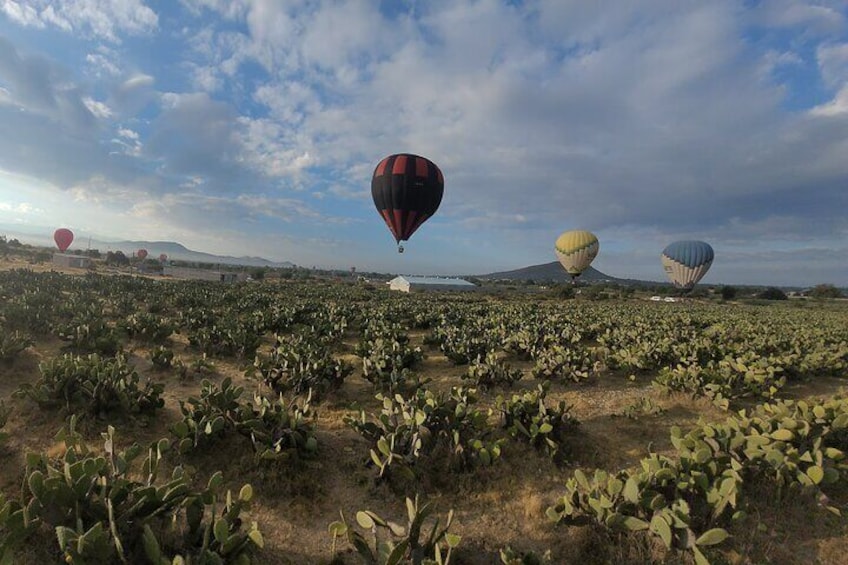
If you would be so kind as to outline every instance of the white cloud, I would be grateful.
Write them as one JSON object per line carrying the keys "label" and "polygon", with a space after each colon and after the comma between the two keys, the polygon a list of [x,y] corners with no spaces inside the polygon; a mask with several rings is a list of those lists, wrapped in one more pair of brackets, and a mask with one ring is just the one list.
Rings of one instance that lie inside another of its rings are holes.
{"label": "white cloud", "polygon": [[4,83],[7,101],[25,114],[24,116],[15,116],[15,119],[25,119],[30,116],[54,121],[62,129],[73,132],[77,135],[91,135],[96,119],[85,100],[87,97],[82,88],[66,75],[65,70],[49,60],[39,56],[20,52],[4,38],[0,37],[0,78]]}
{"label": "white cloud", "polygon": [[4,13],[17,23],[21,25],[41,28],[52,25],[66,32],[73,32],[87,34],[110,41],[119,42],[119,34],[124,33],[135,35],[149,33],[158,27],[158,17],[154,11],[145,5],[143,0],[29,0],[25,3],[12,0],[3,0],[2,9]]}
{"label": "white cloud", "polygon": [[118,128],[117,133],[119,137],[111,139],[111,142],[121,147],[124,154],[136,157],[141,156],[143,147],[139,134],[135,131],[125,128]]}
{"label": "white cloud", "polygon": [[41,209],[35,207],[27,202],[22,202],[15,204],[0,201],[0,211],[13,213],[23,215],[28,215],[37,214],[43,212]]}
{"label": "white cloud", "polygon": [[87,109],[96,117],[102,119],[110,118],[113,114],[110,108],[105,104],[99,101],[97,101],[89,97],[83,98],[83,102]]}
{"label": "white cloud", "polygon": [[301,124],[307,116],[318,113],[322,108],[317,92],[309,85],[302,82],[292,81],[286,81],[278,83],[270,83],[259,86],[253,94],[254,99],[265,106],[270,110],[271,117],[280,122],[288,124]]}
{"label": "white cloud", "polygon": [[180,3],[187,7],[193,14],[200,15],[204,9],[211,10],[219,13],[227,19],[234,19],[242,16],[247,8],[248,2],[243,0],[180,0]]}
{"label": "white cloud", "polygon": [[844,84],[848,83],[848,43],[843,43],[839,44],[830,44],[820,46],[817,50],[817,59],[821,72],[823,80],[831,87],[838,87]]}
{"label": "white cloud", "polygon": [[[371,196],[371,192],[369,187],[364,186],[357,188],[349,185],[333,184],[326,189],[328,193],[336,197],[348,200],[360,200],[370,204]],[[314,195],[323,199],[324,195],[322,192]]]}
{"label": "white cloud", "polygon": [[[840,132],[784,116],[779,109],[785,86],[773,83],[763,68],[804,63],[793,50],[766,50],[759,58],[742,35],[749,22],[822,30],[840,22],[829,7],[784,1],[788,16],[758,6],[747,20],[732,1],[693,5],[666,0],[643,3],[617,2],[614,6],[540,0],[528,10],[496,2],[436,2],[415,7],[421,17],[400,14],[388,19],[363,2],[243,2],[233,7],[213,1],[191,3],[195,11],[214,10],[247,26],[248,34],[218,32],[205,23],[195,40],[196,52],[208,59],[205,68],[225,68],[206,86],[216,86],[223,76],[239,80],[242,65],[251,60],[264,65],[273,79],[258,85],[251,96],[269,109],[268,117],[237,117],[238,162],[271,177],[292,178],[318,166],[331,168],[340,180],[314,190],[330,195],[361,194],[375,161],[394,150],[413,150],[437,160],[449,179],[442,216],[460,219],[476,208],[492,227],[507,227],[516,213],[544,224],[580,221],[605,226],[625,221],[662,222],[672,217],[677,230],[687,214],[704,209],[701,222],[717,222],[721,206],[762,207],[758,199],[800,179],[791,171],[803,144],[820,142],[831,148]],[[799,166],[821,181],[841,173],[838,163],[824,152]],[[473,27],[487,32],[467,33]]]}
{"label": "white cloud", "polygon": [[109,205],[116,204],[122,205],[136,197],[137,190],[141,187],[120,186],[112,182],[106,177],[100,175],[99,174],[68,187],[68,192],[75,201],[84,203],[103,204]]}
{"label": "white cloud", "polygon": [[766,75],[782,67],[792,67],[799,68],[804,62],[801,56],[792,51],[784,51],[768,50],[763,57],[763,70]]}
{"label": "white cloud", "polygon": [[218,76],[218,72],[216,68],[208,66],[191,65],[192,81],[196,89],[207,92],[212,93],[222,88],[223,84],[223,80]]}
{"label": "white cloud", "polygon": [[830,118],[840,116],[848,116],[848,83],[840,89],[832,100],[824,104],[812,108],[809,113],[813,116],[826,118]]}
{"label": "white cloud", "polygon": [[139,134],[131,129],[122,128],[117,131],[120,136],[129,140],[138,141],[139,139]]}
{"label": "white cloud", "polygon": [[263,195],[239,195],[235,200],[236,203],[242,206],[252,215],[265,216],[286,221],[310,219],[317,219],[322,216],[305,203],[299,200],[288,198],[276,198]]}
{"label": "white cloud", "polygon": [[116,60],[116,54],[111,50],[101,45],[96,52],[86,54],[86,62],[89,66],[91,74],[97,78],[105,77],[114,78],[120,76],[122,72]]}
{"label": "white cloud", "polygon": [[20,25],[42,28],[46,25],[41,21],[38,11],[32,6],[26,3],[13,0],[3,0],[0,10],[12,20]]}
{"label": "white cloud", "polygon": [[287,222],[325,222],[338,220],[335,218],[323,216],[303,201],[291,198],[282,198],[258,194],[241,194],[233,196],[214,196],[191,190],[155,195],[150,193],[142,195],[117,192],[113,190],[111,196],[114,202],[127,202],[129,216],[139,218],[156,218],[165,224],[181,225],[199,230],[209,230],[233,224],[236,219],[241,225],[263,219]]}
{"label": "white cloud", "polygon": [[359,64],[383,52],[390,44],[391,38],[397,38],[392,22],[387,21],[373,10],[373,4],[364,0],[350,0],[345,2],[332,2],[324,4],[324,9],[319,9],[308,19],[301,24],[303,32],[299,47],[305,59],[318,67],[334,70],[339,69],[350,69],[352,64]]}
{"label": "white cloud", "polygon": [[238,140],[242,148],[242,160],[269,177],[278,177],[295,176],[314,164],[315,160],[311,155],[309,150],[297,146],[297,139],[287,136],[288,131],[285,127],[271,120],[263,119],[256,120],[247,118],[239,118],[238,122],[242,127]]}
{"label": "white cloud", "polygon": [[[158,18],[135,26],[82,15],[82,6],[107,6],[104,0],[1,4],[31,25],[64,26],[110,43],[53,56],[62,61],[85,54],[85,75],[0,41],[0,120],[20,136],[0,141],[0,166],[28,171],[92,198],[103,193],[101,206],[134,210],[122,216],[128,224],[141,218],[172,234],[183,224],[193,236],[225,226],[243,234],[296,228],[298,242],[315,238],[318,223],[336,239],[357,241],[363,257],[369,256],[365,236],[333,225],[339,215],[383,230],[369,203],[368,188],[374,165],[389,152],[412,151],[438,162],[447,179],[442,211],[416,237],[430,246],[431,261],[456,247],[452,262],[526,261],[534,252],[549,260],[549,240],[569,226],[578,224],[634,246],[634,234],[651,232],[662,242],[690,232],[728,246],[747,237],[782,244],[815,228],[810,247],[844,229],[848,143],[848,99],[843,7],[838,1],[779,0],[741,4],[735,0],[696,3],[662,0],[596,2],[461,0],[403,3],[327,0],[183,0],[181,4],[157,4]],[[818,72],[833,100],[797,110],[812,91],[796,77]],[[116,42],[129,33],[159,34],[135,39],[133,51]],[[180,56],[160,61],[160,45]],[[472,232],[491,248],[471,245]],[[128,192],[119,206],[114,185]]]}
{"label": "white cloud", "polygon": [[846,17],[843,0],[770,0],[756,4],[754,11],[755,20],[762,25],[770,27],[802,27],[812,33],[819,34],[835,33],[845,29],[846,25]]}
{"label": "white cloud", "polygon": [[0,87],[0,104],[5,104],[14,105],[15,103],[13,98],[10,92],[6,88]]}
{"label": "white cloud", "polygon": [[114,108],[117,112],[125,116],[134,116],[138,113],[143,111],[148,105],[155,101],[157,92],[154,90],[155,78],[150,75],[142,73],[136,73],[116,85],[112,89],[110,99],[110,106]]}

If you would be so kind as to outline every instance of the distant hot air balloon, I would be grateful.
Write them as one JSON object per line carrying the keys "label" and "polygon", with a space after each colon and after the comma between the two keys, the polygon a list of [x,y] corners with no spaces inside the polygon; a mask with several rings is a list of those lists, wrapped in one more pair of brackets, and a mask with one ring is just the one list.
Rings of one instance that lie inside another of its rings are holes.
{"label": "distant hot air balloon", "polygon": [[662,253],[661,259],[665,272],[674,285],[687,290],[693,288],[708,271],[714,260],[714,249],[704,241],[676,241],[667,246]]}
{"label": "distant hot air balloon", "polygon": [[136,253],[139,259],[143,261],[147,257],[148,253],[149,252],[145,249],[139,249]]}
{"label": "distant hot air balloon", "polygon": [[599,252],[599,242],[596,236],[591,232],[582,230],[575,230],[562,233],[557,239],[555,245],[555,251],[558,259],[564,268],[572,277],[572,281],[588,268]]}
{"label": "distant hot air balloon", "polygon": [[444,183],[442,172],[431,160],[412,154],[395,154],[385,158],[376,166],[371,183],[372,197],[375,205],[398,243],[398,251],[403,253],[403,246],[399,243],[406,240],[428,219],[437,211],[443,197]]}
{"label": "distant hot air balloon", "polygon": [[165,263],[166,262],[168,258],[167,254],[163,253],[159,255],[159,260],[161,263]]}
{"label": "distant hot air balloon", "polygon": [[61,228],[54,231],[54,240],[60,252],[65,252],[70,246],[74,238],[74,235],[72,231],[66,228]]}

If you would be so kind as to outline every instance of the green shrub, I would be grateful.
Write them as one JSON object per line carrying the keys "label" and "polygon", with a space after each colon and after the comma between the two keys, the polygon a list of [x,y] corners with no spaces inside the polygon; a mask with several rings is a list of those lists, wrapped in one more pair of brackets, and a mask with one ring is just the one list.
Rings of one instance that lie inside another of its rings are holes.
{"label": "green shrub", "polygon": [[352,528],[341,512],[341,521],[332,522],[328,528],[333,537],[333,554],[337,537],[346,537],[349,543],[356,551],[364,563],[384,565],[394,565],[400,563],[409,563],[415,565],[449,565],[452,550],[460,544],[461,537],[449,532],[453,521],[453,510],[449,512],[443,526],[440,529],[440,519],[436,518],[428,533],[425,533],[426,521],[433,512],[432,503],[420,504],[418,495],[414,500],[406,498],[407,516],[407,524],[405,528],[393,522],[385,520],[370,510],[356,512],[356,522],[360,528],[366,531],[366,536]]}
{"label": "green shrub", "polygon": [[8,418],[11,412],[2,400],[0,400],[0,448],[2,448],[3,444],[8,437],[8,433],[2,431],[8,421]]}
{"label": "green shrub", "polygon": [[171,431],[177,436],[179,451],[185,453],[213,443],[228,434],[239,434],[250,439],[257,461],[278,460],[296,454],[300,456],[312,456],[317,450],[318,445],[314,433],[314,413],[311,408],[309,395],[303,402],[286,402],[281,396],[274,402],[260,396],[254,396],[252,403],[242,401],[244,388],[233,385],[230,378],[225,378],[219,387],[207,380],[203,380],[200,398],[191,397],[186,401],[180,401],[180,409],[184,419],[171,426]]}
{"label": "green shrub", "polygon": [[504,427],[512,438],[525,441],[537,449],[544,450],[552,460],[561,456],[561,446],[567,437],[579,424],[569,413],[570,408],[562,401],[555,406],[549,406],[544,402],[550,385],[546,382],[538,386],[536,390],[519,395],[514,395],[508,399],[498,395],[495,405],[497,410],[501,413]]}
{"label": "green shrub", "polygon": [[161,397],[164,387],[148,380],[142,384],[139,376],[123,357],[105,359],[95,354],[84,357],[67,355],[39,364],[41,376],[35,384],[23,384],[15,394],[28,397],[45,407],[63,406],[69,413],[78,413],[99,418],[113,412],[125,414],[149,414],[165,405]]}
{"label": "green shrub", "polygon": [[33,344],[33,340],[28,335],[18,331],[10,331],[0,328],[0,361],[11,361],[21,353]]}
{"label": "green shrub", "polygon": [[827,510],[840,515],[840,509],[828,505],[825,490],[848,477],[848,400],[839,398],[818,403],[782,401],[757,407],[749,413],[743,410],[722,424],[702,424],[685,434],[677,427],[672,428],[671,439],[678,455],[670,457],[653,454],[642,460],[637,470],[613,473],[597,470],[591,478],[578,469],[566,484],[566,492],[546,513],[556,523],[577,524],[593,523],[623,531],[647,531],[659,537],[666,547],[693,552],[696,563],[708,563],[703,548],[723,542],[729,534],[723,527],[745,516],[745,487],[754,482],[769,483],[777,487],[779,497],[788,490],[805,491],[818,496]]}
{"label": "green shrub", "polygon": [[175,327],[168,319],[148,313],[139,312],[129,315],[126,319],[122,321],[120,325],[127,333],[132,338],[147,342],[156,343],[163,343],[174,331]]}
{"label": "green shrub", "polygon": [[73,323],[60,326],[57,331],[58,337],[68,343],[68,347],[77,352],[84,353],[94,353],[106,356],[114,356],[120,349],[120,342],[113,328],[109,327],[103,320],[95,320],[90,322],[77,324]]}
{"label": "green shrub", "polygon": [[172,367],[174,364],[175,355],[172,349],[161,346],[156,346],[151,352],[151,361],[154,367],[160,370],[164,370]]}
{"label": "green shrub", "polygon": [[251,373],[257,373],[264,384],[278,393],[306,394],[311,391],[314,397],[319,398],[325,394],[340,387],[346,377],[353,372],[353,367],[344,361],[335,359],[325,345],[302,336],[295,336],[287,340],[278,337],[276,344],[269,357],[257,357]]}
{"label": "green shrub", "polygon": [[[103,454],[92,451],[75,430],[75,419],[71,418],[70,426],[57,437],[68,447],[60,459],[55,460],[44,454],[28,454],[22,502],[0,500],[0,531],[6,532],[0,548],[12,560],[15,548],[45,527],[55,532],[59,552],[67,563],[152,563],[158,565],[187,562],[208,563],[250,563],[253,551],[265,544],[255,521],[248,529],[241,514],[252,498],[252,488],[245,484],[235,499],[230,492],[221,497],[222,474],[214,473],[204,489],[197,490],[181,467],[174,468],[169,477],[162,477],[161,464],[170,444],[164,439],[153,443],[145,449],[136,444],[121,452],[116,449],[115,432],[111,425],[103,435],[104,447]],[[142,455],[141,465],[134,463]]]}
{"label": "green shrub", "polygon": [[765,300],[787,300],[788,298],[786,294],[781,289],[774,287],[770,287],[765,290],[757,294],[757,298]]}
{"label": "green shrub", "polygon": [[512,367],[502,359],[498,357],[495,352],[491,351],[482,358],[479,356],[470,363],[467,372],[462,375],[462,379],[471,381],[474,385],[484,390],[496,387],[511,387],[524,376],[522,371]]}
{"label": "green shrub", "polygon": [[589,378],[597,372],[598,365],[593,358],[591,353],[582,347],[576,346],[563,346],[556,344],[538,351],[535,364],[531,371],[534,378],[546,380],[554,380],[567,379],[577,383]]}
{"label": "green shrub", "polygon": [[390,397],[379,394],[375,397],[383,404],[380,413],[370,416],[363,410],[355,417],[346,417],[344,422],[372,443],[371,461],[376,467],[380,478],[391,479],[395,477],[408,481],[414,480],[421,467],[419,463],[425,458],[435,465],[437,455],[449,469],[459,471],[467,470],[479,466],[489,466],[500,457],[502,440],[493,440],[486,412],[475,407],[477,401],[475,389],[452,388],[448,394],[438,394],[420,388],[408,398],[398,395]]}

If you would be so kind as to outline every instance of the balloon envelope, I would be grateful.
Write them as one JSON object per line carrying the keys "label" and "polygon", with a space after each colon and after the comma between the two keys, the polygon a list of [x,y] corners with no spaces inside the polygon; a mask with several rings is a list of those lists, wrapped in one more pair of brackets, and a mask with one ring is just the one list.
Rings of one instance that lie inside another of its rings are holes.
{"label": "balloon envelope", "polygon": [[54,231],[54,241],[61,253],[62,252],[66,251],[70,246],[74,238],[74,233],[70,230],[65,228],[61,228]]}
{"label": "balloon envelope", "polygon": [[707,242],[687,240],[673,242],[664,249],[661,256],[662,264],[667,275],[675,286],[686,289],[691,289],[699,282],[708,271],[714,260],[714,250]]}
{"label": "balloon envelope", "polygon": [[558,259],[565,270],[573,277],[577,277],[588,268],[599,252],[599,242],[596,236],[590,232],[582,230],[575,230],[562,233],[557,239],[555,245],[555,251]]}
{"label": "balloon envelope", "polygon": [[376,167],[372,177],[371,187],[374,204],[395,238],[397,242],[408,239],[419,227],[437,211],[443,197],[444,183],[442,172],[431,160],[412,154],[395,154],[384,158]]}
{"label": "balloon envelope", "polygon": [[168,258],[167,254],[162,253],[159,257],[159,261],[164,263],[165,262],[166,262]]}
{"label": "balloon envelope", "polygon": [[146,249],[139,249],[136,254],[139,258],[139,259],[143,260],[147,257],[148,253]]}

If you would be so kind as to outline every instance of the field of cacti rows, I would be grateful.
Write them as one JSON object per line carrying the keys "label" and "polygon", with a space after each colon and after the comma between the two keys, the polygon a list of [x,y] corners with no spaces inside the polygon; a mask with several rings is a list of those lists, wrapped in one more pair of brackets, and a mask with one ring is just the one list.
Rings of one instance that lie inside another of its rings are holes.
{"label": "field of cacti rows", "polygon": [[13,270],[0,273],[0,563],[154,564],[283,563],[681,563],[840,562],[848,549],[848,458],[848,398],[840,390],[848,371],[848,307],[837,301],[761,306],[726,303],[562,300],[542,295],[396,294],[364,284],[269,281],[230,285],[124,276],[70,275]]}

